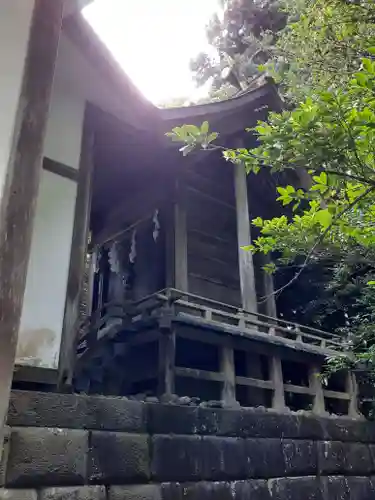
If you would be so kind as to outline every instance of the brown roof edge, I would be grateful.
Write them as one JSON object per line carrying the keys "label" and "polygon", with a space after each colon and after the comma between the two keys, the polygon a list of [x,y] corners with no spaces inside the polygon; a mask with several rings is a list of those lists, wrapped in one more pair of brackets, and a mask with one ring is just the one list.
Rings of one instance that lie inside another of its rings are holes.
{"label": "brown roof edge", "polygon": [[112,54],[92,28],[79,12],[66,18],[63,23],[63,31],[69,38],[80,50],[84,55],[95,67],[99,71],[106,76],[104,77],[110,80],[120,94],[122,93],[132,98],[132,104],[140,107],[140,112],[145,111],[150,118],[150,113],[157,115],[157,108],[149,101],[144,97],[124,71]]}
{"label": "brown roof edge", "polygon": [[269,78],[264,84],[254,89],[249,90],[231,98],[226,100],[205,104],[195,105],[187,107],[182,107],[166,109],[158,109],[161,119],[165,122],[179,120],[183,120],[187,118],[211,116],[223,113],[239,111],[243,111],[245,107],[254,106],[259,99],[269,96],[271,103],[271,107],[276,111],[281,111],[283,104],[281,98],[278,93],[277,87],[272,79]]}

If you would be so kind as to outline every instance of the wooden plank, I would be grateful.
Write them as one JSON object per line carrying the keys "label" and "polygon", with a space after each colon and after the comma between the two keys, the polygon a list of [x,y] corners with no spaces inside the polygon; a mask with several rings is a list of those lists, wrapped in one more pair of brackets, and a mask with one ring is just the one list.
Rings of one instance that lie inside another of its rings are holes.
{"label": "wooden plank", "polygon": [[169,394],[174,394],[175,378],[175,365],[176,343],[176,335],[174,329],[169,331],[164,331],[159,339],[159,349],[158,372],[158,395]]}
{"label": "wooden plank", "polygon": [[43,162],[43,169],[50,172],[73,181],[78,182],[78,169],[71,167],[51,159],[47,157],[44,157]]}
{"label": "wooden plank", "polygon": [[203,380],[220,382],[224,382],[224,375],[221,373],[204,370],[188,368],[184,367],[175,367],[175,376],[185,377]]}
{"label": "wooden plank", "polygon": [[236,271],[238,268],[238,254],[236,242],[232,240],[227,242],[217,237],[211,237],[199,232],[193,231],[188,231],[188,256],[193,256],[197,255],[206,258],[214,259],[218,262],[236,266]]}
{"label": "wooden plank", "polygon": [[268,389],[272,390],[274,389],[274,385],[272,381],[258,379],[247,377],[237,376],[235,380],[237,385],[241,385],[263,389]]}
{"label": "wooden plank", "polygon": [[203,255],[188,255],[188,264],[189,274],[198,278],[203,279],[226,286],[235,290],[240,290],[240,284],[238,274],[238,267],[234,264],[226,263],[207,258]]}
{"label": "wooden plank", "polygon": [[211,179],[205,176],[200,172],[199,173],[188,169],[186,173],[186,178],[187,184],[191,187],[199,190],[215,198],[223,201],[235,208],[235,203],[233,186],[228,187],[227,183],[223,182],[222,177],[217,175],[217,170],[216,173],[215,179]]}
{"label": "wooden plank", "polygon": [[253,312],[257,312],[257,298],[255,285],[254,266],[251,252],[245,250],[240,247],[251,245],[251,237],[247,185],[247,176],[243,164],[234,165],[234,168],[237,218],[237,235],[239,266],[239,271],[241,287],[242,306],[246,310]]}
{"label": "wooden plank", "polygon": [[189,289],[191,292],[202,296],[208,298],[231,305],[241,307],[241,297],[240,290],[235,290],[231,288],[217,282],[213,282],[203,278],[195,276],[189,275]]}
{"label": "wooden plank", "polygon": [[85,268],[85,258],[87,252],[92,191],[94,132],[90,117],[90,107],[86,106],[82,135],[78,185],[77,190],[72,241],[65,307],[59,363],[59,387],[71,386],[72,382],[76,352],[76,344],[79,325],[79,306]]}
{"label": "wooden plank", "polygon": [[235,375],[234,352],[231,347],[222,347],[220,351],[221,358],[220,360],[221,370],[223,377],[223,382],[221,398],[225,405],[229,407],[236,405],[236,380]]}
{"label": "wooden plank", "polygon": [[284,391],[287,392],[299,394],[311,395],[315,394],[314,393],[311,387],[308,387],[291,384],[284,384]]}
{"label": "wooden plank", "polygon": [[14,131],[12,139],[12,147],[5,173],[6,177],[0,202],[0,367],[0,450],[2,450],[2,433],[8,407],[9,395],[13,372],[29,257],[30,253],[36,202],[38,194],[43,152],[52,86],[63,14],[63,0],[35,0],[28,40],[29,39]]}
{"label": "wooden plank", "polygon": [[325,398],[337,399],[350,401],[351,400],[351,396],[349,393],[343,392],[333,391],[327,390],[323,390],[323,394]]}

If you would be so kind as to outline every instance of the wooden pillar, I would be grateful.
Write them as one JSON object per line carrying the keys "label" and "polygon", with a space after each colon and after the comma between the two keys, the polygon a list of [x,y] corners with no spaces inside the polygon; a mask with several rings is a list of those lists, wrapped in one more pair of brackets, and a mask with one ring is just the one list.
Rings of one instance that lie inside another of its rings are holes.
{"label": "wooden pillar", "polygon": [[178,179],[176,186],[174,212],[174,248],[175,252],[174,265],[174,287],[183,291],[188,291],[188,285],[187,240],[187,225],[186,202],[186,192],[184,188],[183,179]]}
{"label": "wooden pillar", "polygon": [[158,392],[159,396],[165,394],[173,394],[175,390],[175,363],[176,341],[176,335],[174,329],[163,329],[159,341],[159,350],[158,373]]}
{"label": "wooden pillar", "polygon": [[234,359],[234,352],[232,347],[225,346],[221,348],[221,357],[220,361],[221,369],[224,379],[222,387],[222,393],[221,398],[225,406],[230,407],[237,405],[236,398],[235,368]]}
{"label": "wooden pillar", "polygon": [[348,412],[349,417],[354,418],[360,418],[361,414],[358,408],[358,387],[355,374],[349,371],[347,375],[346,389],[350,397],[349,403]]}
{"label": "wooden pillar", "polygon": [[86,105],[81,144],[81,151],[78,178],[78,182],[70,260],[64,318],[59,363],[59,388],[70,387],[72,383],[76,353],[76,344],[80,317],[79,313],[83,279],[88,242],[91,202],[93,164],[93,155],[94,133],[90,117],[90,108]]}
{"label": "wooden pillar", "polygon": [[319,376],[320,372],[319,368],[316,366],[310,366],[309,369],[309,386],[313,393],[313,400],[312,411],[318,415],[326,415],[325,406],[325,402],[323,389],[321,381]]}
{"label": "wooden pillar", "polygon": [[[261,269],[261,273],[263,284],[262,288],[262,292],[265,298],[265,314],[271,317],[277,318],[277,311],[275,297],[274,293],[275,289],[274,288],[274,284],[273,275],[268,273]],[[261,258],[261,267],[262,267],[271,262],[270,255],[259,254]]]}
{"label": "wooden pillar", "polygon": [[257,312],[257,298],[255,284],[254,266],[252,252],[244,250],[240,247],[251,245],[251,229],[249,213],[247,182],[247,175],[243,164],[236,164],[234,167],[234,177],[236,204],[237,227],[238,252],[242,307],[249,312]]}
{"label": "wooden pillar", "polygon": [[[14,130],[10,135],[12,146],[4,165],[0,165],[0,211],[0,397],[0,450],[2,450],[2,435],[7,412],[15,358],[31,243],[36,203],[42,166],[43,149],[54,73],[63,14],[63,0],[39,0],[24,2],[5,0],[0,7],[0,17],[10,9],[18,25],[2,32],[2,47],[6,57],[13,59],[13,45],[7,45],[17,41],[12,37],[11,29],[28,41],[26,53],[20,54],[15,50],[16,56],[20,56],[24,65],[20,80],[20,92]],[[30,4],[34,5],[29,24],[24,22],[25,9],[30,9]],[[1,70],[7,73],[7,65]],[[9,89],[1,88],[0,93]],[[20,61],[11,61],[18,65]],[[12,17],[5,22],[11,22]],[[10,42],[6,40],[9,34]]]}
{"label": "wooden pillar", "polygon": [[270,371],[271,379],[273,383],[274,387],[272,402],[272,407],[277,410],[284,411],[286,407],[285,402],[284,384],[283,380],[282,365],[280,357],[276,356],[272,356],[270,359]]}

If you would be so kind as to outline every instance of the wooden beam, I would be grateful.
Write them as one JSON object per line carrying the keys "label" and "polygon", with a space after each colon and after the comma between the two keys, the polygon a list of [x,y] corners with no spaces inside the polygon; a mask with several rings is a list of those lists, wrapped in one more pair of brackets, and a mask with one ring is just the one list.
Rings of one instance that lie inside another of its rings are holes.
{"label": "wooden beam", "polygon": [[274,386],[272,381],[266,380],[256,379],[248,377],[237,376],[235,380],[237,385],[243,385],[249,387],[257,388],[262,389],[266,389],[273,390]]}
{"label": "wooden beam", "polygon": [[272,403],[272,407],[276,410],[280,411],[284,411],[286,407],[285,402],[285,398],[283,377],[281,359],[277,356],[272,356],[270,359],[270,367],[271,379],[273,383],[274,389]]}
{"label": "wooden beam", "polygon": [[234,350],[229,347],[222,347],[220,350],[221,357],[220,362],[223,379],[222,393],[221,398],[224,403],[224,405],[229,407],[236,406],[236,382],[235,373],[234,354]]}
{"label": "wooden beam", "polygon": [[78,183],[75,210],[73,232],[67,288],[67,292],[61,342],[59,364],[59,387],[71,386],[72,382],[76,355],[76,344],[80,318],[79,307],[85,269],[85,261],[87,252],[92,191],[93,163],[94,132],[90,118],[90,108],[86,106],[82,135]]}
{"label": "wooden beam", "polygon": [[257,312],[257,298],[255,284],[254,267],[252,253],[241,248],[251,244],[251,236],[249,212],[247,182],[247,175],[243,164],[236,164],[234,167],[234,175],[236,204],[237,226],[237,236],[240,280],[241,287],[242,307],[246,310],[252,312]]}
{"label": "wooden beam", "polygon": [[43,169],[50,172],[73,181],[78,182],[78,169],[71,167],[51,159],[47,157],[44,157],[43,162]]}
{"label": "wooden beam", "polygon": [[187,229],[186,206],[185,190],[183,184],[183,179],[179,179],[177,182],[176,191],[176,197],[174,209],[174,221],[175,257],[174,261],[175,267],[174,273],[175,283],[175,288],[184,291],[188,291],[188,268],[187,245]]}
{"label": "wooden beam", "polygon": [[[0,363],[0,456],[2,448],[2,434],[7,412],[18,338],[18,333],[25,289],[27,271],[30,253],[36,202],[38,193],[46,128],[63,14],[63,0],[35,0],[28,36],[28,44],[16,119],[16,126],[13,132],[12,147],[6,167],[3,191],[0,187]],[[9,58],[11,54],[12,47],[9,47]]]}
{"label": "wooden beam", "polygon": [[176,376],[191,378],[202,380],[212,381],[219,382],[224,382],[224,377],[222,373],[214,372],[205,370],[195,369],[183,367],[176,367],[175,372]]}
{"label": "wooden beam", "polygon": [[159,339],[159,350],[158,373],[158,395],[169,394],[173,394],[175,385],[175,364],[176,342],[176,335],[174,330],[164,330]]}

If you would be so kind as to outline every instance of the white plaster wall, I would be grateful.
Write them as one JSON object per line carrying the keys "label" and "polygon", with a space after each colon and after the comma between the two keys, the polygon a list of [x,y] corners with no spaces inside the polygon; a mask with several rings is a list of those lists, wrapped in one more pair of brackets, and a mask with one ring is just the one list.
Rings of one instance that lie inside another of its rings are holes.
{"label": "white plaster wall", "polygon": [[[76,182],[47,171],[43,171],[38,196],[32,240],[31,254],[28,269],[25,294],[18,342],[16,364],[32,365],[46,368],[57,369],[60,349],[71,248],[77,187]],[[68,87],[55,77],[53,89],[44,148],[44,156],[74,168],[78,169],[79,163],[85,104],[84,97],[76,94],[73,88]]]}
{"label": "white plaster wall", "polygon": [[85,99],[81,96],[76,94],[73,89],[67,89],[55,78],[50,108],[44,151],[44,156],[74,168],[78,169],[80,152],[83,123],[85,104]]}
{"label": "white plaster wall", "polygon": [[0,113],[0,199],[2,196],[6,171],[11,147],[20,92],[31,21],[34,2],[33,0],[0,0]]}
{"label": "white plaster wall", "polygon": [[31,252],[27,276],[26,288],[18,342],[16,363],[36,366],[57,369],[58,362],[68,274],[77,184],[70,180],[47,171],[43,171],[40,185],[35,218]]}

